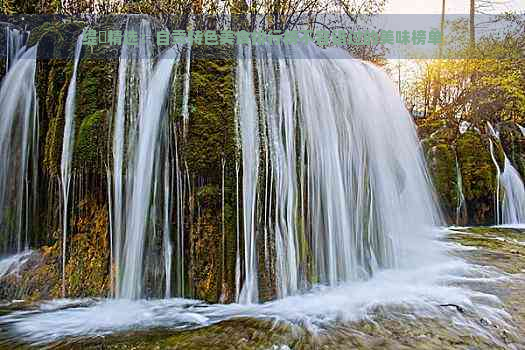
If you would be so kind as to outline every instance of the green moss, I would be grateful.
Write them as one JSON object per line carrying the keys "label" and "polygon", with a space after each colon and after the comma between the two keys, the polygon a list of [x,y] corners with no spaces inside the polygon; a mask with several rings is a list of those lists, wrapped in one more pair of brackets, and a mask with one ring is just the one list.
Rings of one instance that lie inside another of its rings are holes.
{"label": "green moss", "polygon": [[105,175],[104,163],[107,158],[103,156],[107,153],[107,125],[106,121],[107,115],[107,111],[104,110],[98,111],[84,118],[79,128],[74,153],[74,168],[79,169],[83,169],[101,176]]}
{"label": "green moss", "polygon": [[51,176],[58,176],[60,172],[60,163],[62,148],[65,107],[65,102],[67,95],[68,86],[66,77],[73,67],[68,61],[62,60],[51,60],[45,68],[40,66],[38,80],[38,88],[41,101],[46,101],[40,107],[40,115],[44,118],[43,129],[46,131],[42,146],[44,155],[43,164],[45,174]]}
{"label": "green moss", "polygon": [[[192,242],[191,246],[192,268],[190,275],[194,295],[216,303],[222,294],[223,301],[233,301],[235,280],[236,214],[235,169],[237,155],[235,125],[234,60],[214,60],[192,59],[191,64],[191,72],[189,105],[190,115],[186,135],[179,134],[182,156],[187,166],[195,193],[195,202],[191,217]],[[202,51],[229,50],[227,48],[195,46],[192,53],[195,57],[204,55]],[[222,226],[222,201],[223,161],[225,162],[224,173],[224,234]],[[180,121],[180,116],[175,114],[174,119]]]}
{"label": "green moss", "polygon": [[456,156],[454,148],[448,144],[439,144],[430,148],[427,154],[427,161],[430,173],[437,193],[439,197],[442,208],[449,218],[449,220],[454,217],[458,198],[458,191],[456,163]]}
{"label": "green moss", "polygon": [[418,134],[421,139],[427,139],[438,130],[445,130],[446,124],[446,120],[442,119],[434,119],[427,118],[418,120]]}
{"label": "green moss", "polygon": [[499,123],[498,126],[500,133],[501,144],[504,151],[507,156],[513,165],[524,178],[525,174],[525,138],[519,128],[515,123],[511,122],[506,122],[502,123]]}
{"label": "green moss", "polygon": [[463,188],[469,214],[469,221],[474,224],[489,224],[494,222],[494,197],[496,185],[496,169],[492,161],[488,148],[487,141],[483,141],[480,135],[472,131],[468,131],[459,137],[457,143],[457,153],[463,180]]}
{"label": "green moss", "polygon": [[221,219],[220,194],[218,186],[208,184],[198,189],[197,196],[197,200],[199,207],[196,225],[196,234],[192,236],[194,241],[192,245],[194,247],[192,256],[195,262],[192,267],[192,272],[194,281],[195,297],[211,302],[218,302],[221,293],[222,249],[222,244]]}
{"label": "green moss", "polygon": [[[189,104],[190,114],[190,124],[188,130],[187,140],[183,152],[189,168],[195,173],[204,174],[219,179],[222,158],[235,159],[236,150],[234,112],[235,103],[234,84],[234,60],[205,60],[197,59],[192,61],[191,92]],[[194,50],[205,50],[202,48],[196,48]],[[194,51],[195,56],[200,54]]]}
{"label": "green moss", "polygon": [[525,239],[522,230],[514,229],[487,227],[473,227],[464,229],[456,229],[457,233],[449,234],[449,239],[466,246],[475,247],[480,248],[469,255],[471,259],[478,263],[484,265],[493,265],[506,272],[511,273],[522,273],[525,269]]}
{"label": "green moss", "polygon": [[82,297],[95,296],[108,296],[110,284],[110,265],[109,256],[110,252],[108,228],[109,226],[107,208],[103,205],[98,203],[93,196],[88,196],[80,202],[77,209],[78,213],[73,220],[73,232],[75,232],[69,243],[68,256],[66,269],[67,291],[68,296]]}
{"label": "green moss", "polygon": [[75,48],[76,39],[85,25],[87,25],[83,22],[75,21],[67,21],[49,20],[37,27],[32,29],[27,42],[29,47],[38,43],[38,49],[41,56],[47,58],[62,58],[73,57]]}

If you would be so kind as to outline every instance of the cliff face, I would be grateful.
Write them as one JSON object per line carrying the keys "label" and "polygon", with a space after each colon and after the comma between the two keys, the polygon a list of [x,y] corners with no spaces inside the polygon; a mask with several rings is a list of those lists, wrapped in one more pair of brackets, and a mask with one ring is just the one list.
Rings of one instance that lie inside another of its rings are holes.
{"label": "cliff face", "polygon": [[[177,162],[186,186],[184,195],[185,205],[181,217],[173,216],[171,232],[187,268],[179,278],[185,282],[175,294],[215,302],[233,302],[236,290],[236,256],[238,245],[242,257],[242,210],[237,203],[242,201],[242,191],[236,191],[243,172],[238,170],[240,154],[238,147],[235,111],[235,59],[193,59],[190,64],[189,115],[187,126],[181,115],[181,99],[185,62],[184,57],[178,66],[177,78],[173,82],[167,118],[175,127],[174,139],[178,149]],[[116,48],[102,45],[91,50],[85,49],[78,68],[73,159],[73,176],[69,209],[65,278],[66,295],[70,297],[111,296],[113,290],[115,267],[111,253],[111,209],[108,175],[112,170],[112,143],[119,61],[115,59],[93,59],[97,55]],[[71,59],[38,59],[36,80],[38,99],[39,141],[36,213],[31,219],[30,241],[36,250],[22,269],[0,278],[0,298],[53,298],[61,296],[62,275],[62,199],[60,189],[60,170],[66,97],[73,69]],[[489,225],[494,223],[496,180],[496,169],[489,151],[489,136],[474,129],[461,133],[439,121],[428,120],[418,126],[430,174],[447,223],[465,225]],[[65,37],[77,37],[87,23],[71,21],[52,25],[35,25],[28,40],[29,45],[39,44],[39,50],[63,51]],[[503,123],[497,126],[501,131],[501,142],[494,140],[498,164],[503,167],[503,150],[523,177],[525,173],[525,139],[516,124]],[[261,300],[267,300],[275,295],[274,266],[265,266],[259,249],[259,281]],[[193,46],[194,55],[201,57],[233,57],[233,47]],[[146,270],[146,291],[152,289],[159,272]],[[181,242],[177,234],[179,224],[185,233]],[[159,256],[150,256],[146,259],[161,260]],[[274,246],[267,247],[272,255]],[[153,247],[153,251],[160,252],[159,247]]]}
{"label": "cliff face", "polygon": [[[448,125],[444,120],[436,121],[427,120],[419,124],[419,133],[427,161],[428,168],[447,223],[461,225],[492,225],[496,223],[495,211],[496,213],[495,201],[497,189],[497,170],[490,153],[490,141],[494,146],[494,157],[501,171],[504,169],[504,158],[506,154],[512,164],[523,177],[524,163],[523,147],[525,139],[517,124],[508,121],[497,124],[496,127],[499,132],[499,138],[495,138],[484,131],[473,128],[460,133],[455,126]],[[500,185],[500,197],[504,194]]]}
{"label": "cliff face", "polygon": [[[233,301],[234,293],[236,238],[236,167],[237,151],[235,120],[235,60],[230,59],[216,60],[193,59],[190,67],[191,73],[189,107],[189,123],[187,127],[187,135],[182,137],[182,156],[187,165],[191,180],[192,195],[189,217],[189,260],[192,266],[189,278],[193,296],[211,302],[221,300],[228,302]],[[206,54],[198,51],[212,50],[208,47],[194,47],[193,55]],[[222,202],[224,187],[224,213]]]}
{"label": "cliff face", "polygon": [[[235,120],[235,59],[196,59],[191,61],[191,75],[188,106],[189,116],[188,125],[184,125],[180,107],[185,63],[183,58],[178,66],[178,78],[174,78],[168,118],[175,127],[176,142],[179,148],[178,161],[187,188],[183,222],[185,232],[183,258],[189,267],[184,276],[184,290],[179,294],[214,302],[233,302],[235,294],[235,267],[237,240],[236,223],[236,165],[239,152],[237,148]],[[69,207],[67,250],[65,273],[66,295],[71,297],[110,296],[113,282],[110,277],[115,270],[111,257],[110,212],[107,173],[112,171],[112,122],[115,111],[119,61],[115,59],[89,59],[115,48],[107,46],[96,46],[94,52],[85,47],[78,67],[73,160],[73,174]],[[0,298],[52,298],[61,296],[62,199],[60,184],[60,167],[62,148],[66,97],[72,73],[72,60],[58,59],[38,59],[36,81],[38,98],[39,140],[37,212],[32,220],[31,243],[37,250],[29,259],[30,266],[0,279]],[[52,25],[46,24],[32,28],[29,45],[39,43],[39,50],[62,50],[64,37],[77,37],[86,24],[76,21]],[[194,55],[215,56],[210,50],[224,50],[218,56],[224,57],[233,56],[233,47],[212,48],[195,46]],[[156,280],[155,271],[147,271],[145,291],[150,289],[147,284]],[[176,233],[180,218],[174,218],[172,223],[173,243],[177,240]]]}

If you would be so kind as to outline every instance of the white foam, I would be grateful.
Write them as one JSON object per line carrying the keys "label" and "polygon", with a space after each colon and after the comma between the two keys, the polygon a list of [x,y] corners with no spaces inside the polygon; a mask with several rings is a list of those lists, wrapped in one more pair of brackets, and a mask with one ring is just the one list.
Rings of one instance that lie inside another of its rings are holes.
{"label": "white foam", "polygon": [[468,264],[460,259],[449,257],[433,264],[421,264],[420,267],[380,271],[371,280],[349,283],[336,287],[318,286],[308,293],[260,304],[241,305],[237,304],[224,305],[220,304],[209,305],[196,300],[180,299],[152,300],[57,300],[41,304],[38,310],[16,312],[0,318],[0,324],[6,327],[12,336],[37,344],[46,343],[69,337],[95,336],[106,335],[116,332],[161,327],[172,329],[190,328],[213,324],[225,320],[240,317],[270,319],[302,325],[314,333],[335,322],[348,322],[373,318],[377,310],[392,307],[392,315],[399,310],[414,317],[452,318],[456,325],[467,328],[479,334],[488,332],[476,322],[472,322],[454,309],[440,306],[446,304],[459,305],[477,320],[481,319],[507,327],[510,323],[510,316],[503,311],[500,300],[495,296],[457,286],[457,282],[495,283],[507,277],[494,269]]}
{"label": "white foam", "polygon": [[19,267],[25,263],[33,252],[33,251],[29,250],[17,254],[6,257],[0,260],[0,277],[11,274],[19,272]]}

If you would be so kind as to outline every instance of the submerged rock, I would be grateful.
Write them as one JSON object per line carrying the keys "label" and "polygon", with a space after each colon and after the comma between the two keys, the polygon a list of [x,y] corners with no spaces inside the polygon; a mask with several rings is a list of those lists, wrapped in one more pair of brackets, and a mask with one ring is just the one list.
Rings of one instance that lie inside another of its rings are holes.
{"label": "submerged rock", "polygon": [[[453,283],[460,287],[466,287],[478,291],[480,300],[490,295],[495,296],[486,303],[499,307],[493,318],[478,314],[475,307],[469,303],[435,305],[435,317],[419,316],[404,305],[378,305],[372,308],[364,320],[348,320],[343,317],[328,323],[305,322],[291,323],[262,318],[238,317],[210,325],[188,329],[182,324],[174,328],[157,328],[146,330],[135,329],[103,336],[71,337],[47,344],[51,348],[86,349],[224,349],[268,350],[273,349],[428,349],[520,349],[525,347],[525,280],[522,274],[525,267],[525,239],[524,230],[483,227],[455,230],[447,236],[447,241],[460,244],[454,253],[473,263],[482,264],[485,276],[468,276]],[[24,304],[12,304],[8,306],[0,306],[0,314],[5,315],[17,310],[30,310],[35,307]],[[0,345],[22,345],[21,341],[2,337],[0,332]],[[191,304],[198,308],[208,307],[203,304]],[[85,304],[79,303],[79,307],[89,307],[89,303]]]}

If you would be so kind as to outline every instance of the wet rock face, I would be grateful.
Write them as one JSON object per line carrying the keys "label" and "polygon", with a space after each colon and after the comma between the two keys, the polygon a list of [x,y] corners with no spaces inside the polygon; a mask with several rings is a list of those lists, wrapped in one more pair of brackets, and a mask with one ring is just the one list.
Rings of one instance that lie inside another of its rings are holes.
{"label": "wet rock face", "polygon": [[[109,296],[110,292],[109,238],[107,233],[108,219],[106,208],[89,196],[79,204],[77,214],[71,218],[74,233],[68,241],[68,257],[66,261],[65,276],[66,296],[71,297],[86,297]],[[61,297],[62,274],[61,259],[62,240],[58,239],[53,245],[45,246],[34,252],[19,266],[13,266],[13,272],[0,278],[0,300],[28,299],[33,300],[49,299]],[[54,236],[58,237],[61,233],[57,232]]]}
{"label": "wet rock face", "polygon": [[47,263],[44,255],[40,251],[35,251],[28,256],[17,263],[12,264],[7,271],[0,279],[0,300],[4,300],[23,299],[25,296],[33,294],[47,294],[46,291],[42,290],[43,286],[38,279],[35,272],[41,269]]}
{"label": "wet rock face", "polygon": [[456,151],[463,181],[464,194],[467,203],[468,221],[467,223],[471,225],[488,225],[494,223],[494,202],[496,186],[496,169],[491,159],[487,144],[487,140],[477,133],[469,131],[463,134],[458,138]]}
{"label": "wet rock face", "polygon": [[428,164],[428,169],[433,179],[433,183],[440,201],[442,210],[446,218],[447,222],[455,223],[456,217],[456,209],[458,201],[457,180],[457,170],[455,164],[455,159],[456,155],[455,150],[452,146],[444,143],[439,143],[430,147],[427,153]]}
{"label": "wet rock face", "polygon": [[[510,121],[501,122],[493,126],[499,131],[499,139],[489,135],[484,131],[472,128],[462,133],[456,130],[456,125],[450,125],[444,120],[439,120],[424,120],[418,122],[418,132],[427,162],[429,173],[431,177],[447,223],[462,225],[490,225],[495,224],[495,201],[497,185],[496,168],[490,154],[489,141],[493,142],[496,161],[503,172],[504,166],[504,153],[522,177],[525,173],[525,138],[519,125]],[[458,169],[461,173],[462,187],[466,205],[458,212]]]}
{"label": "wet rock face", "polygon": [[517,169],[523,179],[525,173],[525,138],[522,131],[520,130],[520,126],[512,122],[502,122],[497,125],[500,132],[501,145],[505,153],[516,169]]}
{"label": "wet rock face", "polygon": [[[491,158],[489,147],[489,140],[488,136],[472,129],[463,133],[455,132],[453,127],[436,121],[429,121],[418,126],[418,130],[427,162],[428,168],[447,224],[472,225],[488,225],[493,224],[495,219],[494,214],[495,210],[494,201],[496,189],[496,168]],[[497,161],[503,163],[502,147],[497,142],[495,148]],[[465,202],[463,207],[458,208],[460,196],[458,175],[461,175],[461,186]]]}

